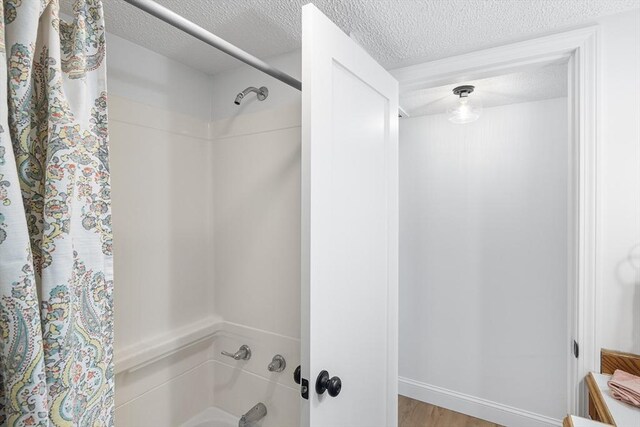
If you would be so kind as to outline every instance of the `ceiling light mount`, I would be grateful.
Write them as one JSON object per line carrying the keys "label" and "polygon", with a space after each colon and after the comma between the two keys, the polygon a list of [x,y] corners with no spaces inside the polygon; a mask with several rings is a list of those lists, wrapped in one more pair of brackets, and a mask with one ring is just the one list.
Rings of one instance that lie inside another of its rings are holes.
{"label": "ceiling light mount", "polygon": [[461,97],[466,97],[474,91],[475,87],[476,86],[470,85],[463,85],[457,87],[453,89],[453,93]]}
{"label": "ceiling light mount", "polygon": [[482,112],[482,105],[481,101],[476,95],[470,96],[470,94],[474,92],[476,86],[470,85],[462,85],[454,88],[452,93],[456,96],[455,101],[451,100],[452,103],[447,110],[449,121],[456,124],[461,124],[470,123],[478,119]]}

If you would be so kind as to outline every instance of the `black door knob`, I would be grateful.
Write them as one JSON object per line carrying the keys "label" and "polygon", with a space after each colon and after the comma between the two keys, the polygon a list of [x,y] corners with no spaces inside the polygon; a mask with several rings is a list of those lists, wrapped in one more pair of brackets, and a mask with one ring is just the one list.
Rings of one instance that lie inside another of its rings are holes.
{"label": "black door knob", "polygon": [[300,365],[295,369],[294,374],[294,379],[295,383],[300,384],[301,382],[301,367]]}
{"label": "black door knob", "polygon": [[340,378],[336,376],[330,377],[328,371],[324,370],[319,373],[317,378],[316,385],[316,392],[319,394],[323,394],[326,390],[331,397],[336,397],[340,392],[342,387]]}

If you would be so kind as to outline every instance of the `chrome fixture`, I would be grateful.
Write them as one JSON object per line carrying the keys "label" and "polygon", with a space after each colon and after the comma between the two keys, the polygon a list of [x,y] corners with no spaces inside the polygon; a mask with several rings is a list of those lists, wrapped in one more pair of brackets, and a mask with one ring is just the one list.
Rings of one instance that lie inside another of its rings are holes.
{"label": "chrome fixture", "polygon": [[470,123],[476,120],[480,117],[482,110],[482,105],[479,99],[474,95],[473,100],[468,96],[474,92],[475,87],[471,85],[462,85],[453,89],[453,94],[459,97],[447,110],[448,116],[448,120],[453,123],[460,124]]}
{"label": "chrome fixture", "polygon": [[248,93],[253,92],[257,94],[257,99],[260,101],[264,101],[268,96],[268,88],[264,86],[258,89],[254,87],[249,87],[244,90],[237,95],[234,102],[236,105],[240,105],[241,101]]}
{"label": "chrome fixture", "polygon": [[267,409],[265,405],[260,402],[253,407],[246,413],[240,418],[238,425],[240,427],[250,427],[256,422],[264,418],[267,414]]}
{"label": "chrome fixture", "polygon": [[251,352],[250,348],[246,345],[242,345],[237,352],[233,353],[231,353],[224,351],[221,352],[222,355],[230,357],[234,359],[235,360],[249,360],[251,357]]}
{"label": "chrome fixture", "polygon": [[129,4],[142,10],[196,38],[255,68],[279,80],[296,89],[301,90],[303,84],[298,80],[280,70],[273,67],[256,57],[239,48],[190,21],[167,8],[151,0],[124,0]]}
{"label": "chrome fixture", "polygon": [[286,362],[283,356],[276,354],[273,358],[271,362],[268,366],[268,371],[273,372],[281,372],[285,369],[286,365]]}

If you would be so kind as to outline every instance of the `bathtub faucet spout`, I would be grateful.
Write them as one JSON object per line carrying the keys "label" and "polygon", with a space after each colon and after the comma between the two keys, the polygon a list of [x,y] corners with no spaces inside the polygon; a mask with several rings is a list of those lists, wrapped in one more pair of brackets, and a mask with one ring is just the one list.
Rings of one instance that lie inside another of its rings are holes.
{"label": "bathtub faucet spout", "polygon": [[238,425],[240,427],[253,427],[254,423],[264,418],[267,414],[267,409],[265,405],[260,402],[253,407],[246,413],[240,418]]}

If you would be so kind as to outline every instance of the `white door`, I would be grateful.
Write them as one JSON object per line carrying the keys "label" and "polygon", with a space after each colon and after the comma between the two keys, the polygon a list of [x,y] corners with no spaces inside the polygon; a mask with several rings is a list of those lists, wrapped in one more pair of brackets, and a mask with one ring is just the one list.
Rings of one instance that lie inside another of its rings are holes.
{"label": "white door", "polygon": [[[303,7],[302,102],[302,338],[301,361],[303,382],[308,381],[308,399],[302,399],[302,427],[367,427],[396,426],[397,420],[398,164],[398,86],[396,80],[314,6],[310,4]],[[329,373],[328,390],[320,394],[316,389],[317,378],[323,369]],[[337,381],[334,377],[339,377],[342,387],[336,397]]]}

